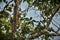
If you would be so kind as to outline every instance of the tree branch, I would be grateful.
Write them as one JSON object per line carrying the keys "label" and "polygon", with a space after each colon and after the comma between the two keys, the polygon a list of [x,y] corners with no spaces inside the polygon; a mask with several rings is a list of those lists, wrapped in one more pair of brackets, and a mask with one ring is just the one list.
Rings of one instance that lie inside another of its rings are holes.
{"label": "tree branch", "polygon": [[[46,28],[48,31],[49,28],[49,26],[54,16],[59,9],[60,8],[60,4],[52,14],[50,18],[47,22]],[[46,30],[42,30],[44,31],[40,32],[30,35],[32,36],[28,39],[31,40],[40,36],[46,33],[47,31]],[[50,36],[60,36],[60,34],[47,34]]]}
{"label": "tree branch", "polygon": [[4,12],[6,7],[8,7],[8,5],[14,0],[12,0],[7,4],[5,5],[3,9],[0,13],[3,13]]}
{"label": "tree branch", "polygon": [[48,31],[49,27],[49,26],[54,16],[59,9],[60,8],[60,4],[58,7],[57,5],[56,11],[55,9],[51,16],[49,20],[47,22],[46,28]]}
{"label": "tree branch", "polygon": [[19,16],[18,8],[19,4],[19,0],[14,0],[15,4],[14,9],[13,19],[11,20],[13,20],[11,24],[12,24],[12,36],[11,40],[14,40],[16,33],[16,29],[18,24]]}
{"label": "tree branch", "polygon": [[40,32],[38,33],[32,34],[29,39],[30,40],[31,40],[40,36],[45,33],[41,32]]}
{"label": "tree branch", "polygon": [[8,5],[14,0],[12,0],[7,4],[6,4],[3,10],[4,11],[7,6],[8,8]]}
{"label": "tree branch", "polygon": [[38,37],[44,34],[46,34],[46,36],[60,36],[60,34],[52,33],[47,32],[43,31],[42,32],[36,33],[31,35],[29,39],[30,40],[31,40],[35,38],[39,38]]}

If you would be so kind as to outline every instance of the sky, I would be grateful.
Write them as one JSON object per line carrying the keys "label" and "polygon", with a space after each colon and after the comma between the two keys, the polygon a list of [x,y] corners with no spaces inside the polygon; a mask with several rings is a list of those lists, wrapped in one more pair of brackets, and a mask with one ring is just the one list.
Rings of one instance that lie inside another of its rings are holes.
{"label": "sky", "polygon": [[[41,14],[41,11],[37,10],[38,9],[37,7],[35,9],[33,5],[31,8],[30,7],[28,11],[26,17],[30,18],[30,17],[33,17],[33,19],[37,21],[43,20],[43,18],[41,17],[40,13]],[[53,17],[53,20],[52,20],[54,22],[54,19],[57,23],[55,23],[57,26],[60,26],[60,15],[58,13]],[[26,10],[28,8],[28,3],[25,1],[24,3],[22,0],[21,5],[18,6],[21,8],[21,11]],[[3,9],[6,4],[4,2],[0,3],[0,11],[3,10]],[[57,28],[51,22],[50,27],[52,27],[55,31],[57,31]],[[60,37],[54,37],[54,39],[51,40],[60,40]],[[33,40],[38,40],[37,38]],[[36,22],[35,24],[37,24]],[[10,0],[9,1],[7,0],[9,2]],[[57,24],[57,23],[59,23]],[[60,32],[59,33],[60,33]],[[40,39],[39,40],[40,40]]]}

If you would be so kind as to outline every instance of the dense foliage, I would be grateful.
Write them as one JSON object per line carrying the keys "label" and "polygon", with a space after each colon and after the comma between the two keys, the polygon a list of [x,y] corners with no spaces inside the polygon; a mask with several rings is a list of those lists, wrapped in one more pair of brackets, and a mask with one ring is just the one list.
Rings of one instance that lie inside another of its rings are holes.
{"label": "dense foliage", "polygon": [[[24,3],[26,1],[28,3],[28,7],[27,10],[23,10],[22,12],[21,10],[18,10],[19,11],[19,20],[18,20],[18,23],[16,27],[16,30],[18,30],[16,31],[15,39],[14,40],[25,40],[26,39],[27,40],[27,39],[30,40],[30,39],[38,38],[39,36],[43,35],[42,40],[45,39],[45,40],[48,40],[49,39],[49,37],[55,36],[55,34],[50,35],[49,32],[53,31],[54,32],[56,33],[56,37],[59,34],[57,33],[52,28],[49,28],[49,26],[54,16],[59,9],[60,8],[60,0],[23,0]],[[13,19],[13,16],[14,14],[10,14],[9,12],[13,12],[12,8],[13,10],[14,4],[9,4],[14,1],[12,0],[9,3],[5,0],[2,1],[2,0],[0,0],[0,3],[5,2],[6,3],[6,5],[3,10],[0,11],[0,40],[11,40],[11,37],[12,35],[11,34],[12,33],[12,19]],[[36,20],[34,20],[31,16],[30,18],[26,18],[26,15],[27,14],[26,11],[28,11],[29,8],[31,8],[33,5],[35,9],[37,7],[39,11],[41,11],[42,12],[42,14],[40,14],[43,19],[44,20],[36,21]],[[35,25],[34,23],[38,23],[38,25],[36,27],[34,27]],[[47,23],[47,24],[44,24]],[[6,10],[8,10],[6,11]],[[43,24],[41,25],[41,24]],[[59,31],[59,29],[58,30]],[[42,32],[40,33],[40,32]],[[35,34],[35,36],[34,35]],[[30,37],[32,37],[30,38]],[[19,1],[19,0],[18,0]],[[22,2],[22,1],[21,1]],[[57,8],[58,8],[58,9]],[[8,12],[7,12],[8,11]],[[47,27],[47,28],[46,28]],[[42,34],[41,33],[42,33]],[[38,34],[38,35],[37,35]]]}

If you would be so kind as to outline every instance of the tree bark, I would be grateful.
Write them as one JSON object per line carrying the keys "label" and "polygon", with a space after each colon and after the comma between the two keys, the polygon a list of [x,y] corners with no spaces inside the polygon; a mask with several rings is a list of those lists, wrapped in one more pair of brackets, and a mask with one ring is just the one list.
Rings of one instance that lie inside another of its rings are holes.
{"label": "tree bark", "polygon": [[14,0],[15,3],[13,16],[12,23],[12,39],[10,40],[14,40],[16,34],[16,30],[18,23],[19,15],[18,17],[19,13],[18,12],[19,0]]}

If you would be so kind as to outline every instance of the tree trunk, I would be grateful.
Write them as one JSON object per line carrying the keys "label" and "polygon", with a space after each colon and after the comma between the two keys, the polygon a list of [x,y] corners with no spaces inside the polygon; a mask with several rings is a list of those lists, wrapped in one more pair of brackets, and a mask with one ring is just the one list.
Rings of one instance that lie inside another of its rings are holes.
{"label": "tree trunk", "polygon": [[18,18],[19,13],[18,12],[19,0],[14,0],[15,4],[14,9],[13,17],[12,21],[13,19],[12,24],[12,36],[11,40],[14,40],[16,34],[16,30],[18,23],[19,16]]}

